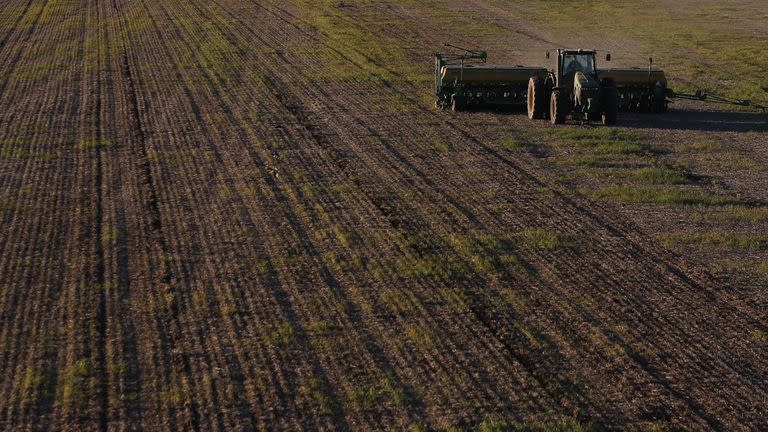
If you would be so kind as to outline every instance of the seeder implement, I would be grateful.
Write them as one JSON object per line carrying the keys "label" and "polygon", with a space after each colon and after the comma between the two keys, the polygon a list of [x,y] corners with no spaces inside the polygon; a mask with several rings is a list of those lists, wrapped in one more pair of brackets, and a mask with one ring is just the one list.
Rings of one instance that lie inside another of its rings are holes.
{"label": "seeder implement", "polygon": [[446,44],[443,46],[460,50],[459,54],[435,53],[435,86],[436,106],[443,109],[449,107],[454,111],[459,111],[472,106],[489,105],[493,106],[516,105],[524,105],[526,101],[526,94],[529,77],[546,74],[546,69],[538,67],[529,67],[517,65],[486,65],[487,55],[484,51],[466,49]]}
{"label": "seeder implement", "polygon": [[[708,94],[699,90],[693,94],[679,93],[667,87],[667,81],[664,71],[653,68],[653,59],[649,58],[649,64],[647,69],[637,68],[618,68],[599,71],[600,78],[610,78],[616,83],[619,96],[619,111],[651,112],[656,113],[666,112],[668,104],[676,100],[691,100],[758,108],[765,112],[768,107],[745,99],[737,99]],[[768,87],[763,87],[763,90],[768,91]]]}

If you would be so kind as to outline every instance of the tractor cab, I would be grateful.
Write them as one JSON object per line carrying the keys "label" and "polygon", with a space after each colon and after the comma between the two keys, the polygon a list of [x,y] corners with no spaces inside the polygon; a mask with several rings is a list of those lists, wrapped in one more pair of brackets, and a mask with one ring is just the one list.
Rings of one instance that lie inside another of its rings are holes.
{"label": "tractor cab", "polygon": [[[553,87],[557,88],[564,87],[569,88],[573,86],[576,74],[580,72],[586,78],[596,79],[596,60],[595,62],[596,52],[593,50],[579,50],[557,49],[557,61],[554,73],[554,80]],[[549,52],[547,52],[547,58],[549,58]]]}

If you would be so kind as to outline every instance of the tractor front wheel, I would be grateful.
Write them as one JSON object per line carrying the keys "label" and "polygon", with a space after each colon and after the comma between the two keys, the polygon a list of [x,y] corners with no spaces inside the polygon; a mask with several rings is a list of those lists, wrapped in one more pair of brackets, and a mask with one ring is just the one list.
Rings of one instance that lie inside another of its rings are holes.
{"label": "tractor front wheel", "polygon": [[553,124],[562,124],[565,122],[566,112],[566,102],[562,98],[561,94],[559,90],[554,90],[551,95],[550,102],[550,122]]}

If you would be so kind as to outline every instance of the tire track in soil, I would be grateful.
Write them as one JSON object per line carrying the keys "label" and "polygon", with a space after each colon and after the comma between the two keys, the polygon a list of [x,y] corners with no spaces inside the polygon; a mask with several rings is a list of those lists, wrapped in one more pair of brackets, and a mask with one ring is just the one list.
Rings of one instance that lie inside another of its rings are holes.
{"label": "tire track in soil", "polygon": [[[137,86],[131,59],[129,28],[124,27],[124,20],[130,19],[114,0],[111,6],[120,24],[117,31],[119,51],[116,67],[127,101],[127,138],[128,152],[127,156],[130,163],[135,165],[138,194],[140,220],[138,229],[142,230],[143,237],[147,243],[143,245],[147,254],[156,249],[158,258],[157,274],[152,276],[157,278],[157,289],[167,292],[173,280],[168,261],[168,246],[163,236],[163,227],[158,203],[157,184],[151,169],[144,124],[141,117]],[[124,406],[127,416],[135,422],[134,427],[146,417],[140,413],[138,403],[133,404],[129,403],[130,399],[140,397],[143,380],[141,371],[137,368],[132,370],[126,378],[126,386],[129,397]],[[122,348],[139,362],[140,345],[134,335],[138,331],[129,320],[124,325],[127,336]],[[131,294],[131,283],[127,274],[120,277],[126,285],[121,287],[123,302],[129,301]],[[168,319],[171,323],[178,315],[176,304],[172,302]],[[158,326],[161,346],[167,345],[169,336]],[[182,361],[182,365],[176,365],[182,370],[186,371],[186,364]],[[194,415],[190,426],[197,429]],[[117,258],[128,265],[128,257]],[[169,350],[163,350],[162,357],[167,358]],[[132,310],[134,306],[130,305],[125,310]]]}
{"label": "tire track in soil", "polygon": [[[102,32],[106,64],[99,70],[103,83],[103,97],[104,115],[107,121],[102,121],[103,135],[113,145],[103,149],[102,157],[107,156],[108,165],[120,167],[109,171],[106,184],[110,193],[107,203],[110,207],[108,211],[110,227],[117,238],[111,241],[105,261],[110,279],[108,283],[110,297],[107,302],[105,316],[110,316],[111,320],[106,320],[106,335],[111,344],[105,355],[105,366],[108,361],[110,369],[105,369],[106,381],[111,384],[105,390],[103,403],[107,404],[105,413],[107,420],[106,429],[123,429],[140,430],[142,415],[139,398],[142,376],[139,367],[139,345],[136,335],[137,330],[133,322],[134,309],[130,301],[133,290],[129,253],[130,243],[127,237],[130,225],[128,208],[142,206],[128,201],[120,193],[126,177],[130,177],[131,170],[121,166],[120,154],[133,152],[130,144],[133,131],[128,132],[128,139],[121,135],[121,125],[132,117],[124,111],[130,103],[120,104],[130,98],[119,99],[130,91],[121,69],[123,57],[114,51],[112,47],[123,48],[125,38],[123,22],[124,15],[117,11],[115,2],[97,1],[104,18]],[[102,207],[106,200],[102,199]]]}
{"label": "tire track in soil", "polygon": [[[104,208],[106,183],[104,179],[105,161],[104,139],[102,125],[102,73],[104,65],[102,63],[102,13],[99,0],[95,0],[93,6],[96,11],[97,57],[95,84],[96,99],[93,116],[96,145],[96,176],[95,183],[97,190],[95,206],[97,210],[95,225],[96,239],[95,237],[97,261],[96,266],[97,284],[99,292],[96,319],[99,338],[97,342],[97,358],[99,378],[99,424],[98,429],[105,432],[108,426],[109,406],[109,391],[110,383],[106,360],[108,320],[106,290],[106,254],[104,244]],[[108,45],[105,51],[109,52]]]}
{"label": "tire track in soil", "polygon": [[[134,77],[134,70],[129,57],[129,49],[130,45],[127,32],[121,42],[119,69],[126,84],[129,104],[129,122],[132,133],[131,145],[134,153],[141,179],[140,186],[146,220],[146,230],[145,235],[150,242],[157,247],[160,260],[159,267],[158,281],[162,291],[169,292],[172,284],[176,282],[169,262],[170,250],[165,238],[159,203],[156,180],[151,167],[145,127],[141,117],[137,86]],[[158,328],[161,346],[171,347],[175,342],[178,332],[179,307],[177,302],[170,302],[169,330]],[[166,365],[170,356],[171,363],[185,374],[190,375],[189,364],[185,356],[170,355],[173,351],[169,349],[164,349],[161,355]],[[198,412],[190,407],[185,407],[189,422],[185,427],[195,430],[199,430],[200,420]],[[114,10],[120,15],[121,10],[113,0],[112,5]]]}

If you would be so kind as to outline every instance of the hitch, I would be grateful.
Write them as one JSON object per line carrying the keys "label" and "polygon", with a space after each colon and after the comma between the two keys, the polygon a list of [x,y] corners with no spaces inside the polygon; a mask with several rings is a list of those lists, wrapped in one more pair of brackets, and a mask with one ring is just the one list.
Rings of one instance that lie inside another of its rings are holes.
{"label": "hitch", "polygon": [[[715,95],[711,95],[698,89],[694,94],[679,93],[667,88],[667,92],[666,96],[670,99],[677,99],[703,101],[730,105],[759,108],[764,113],[768,108],[767,106],[757,103],[747,99],[736,99]],[[761,88],[768,93],[768,86]]]}

